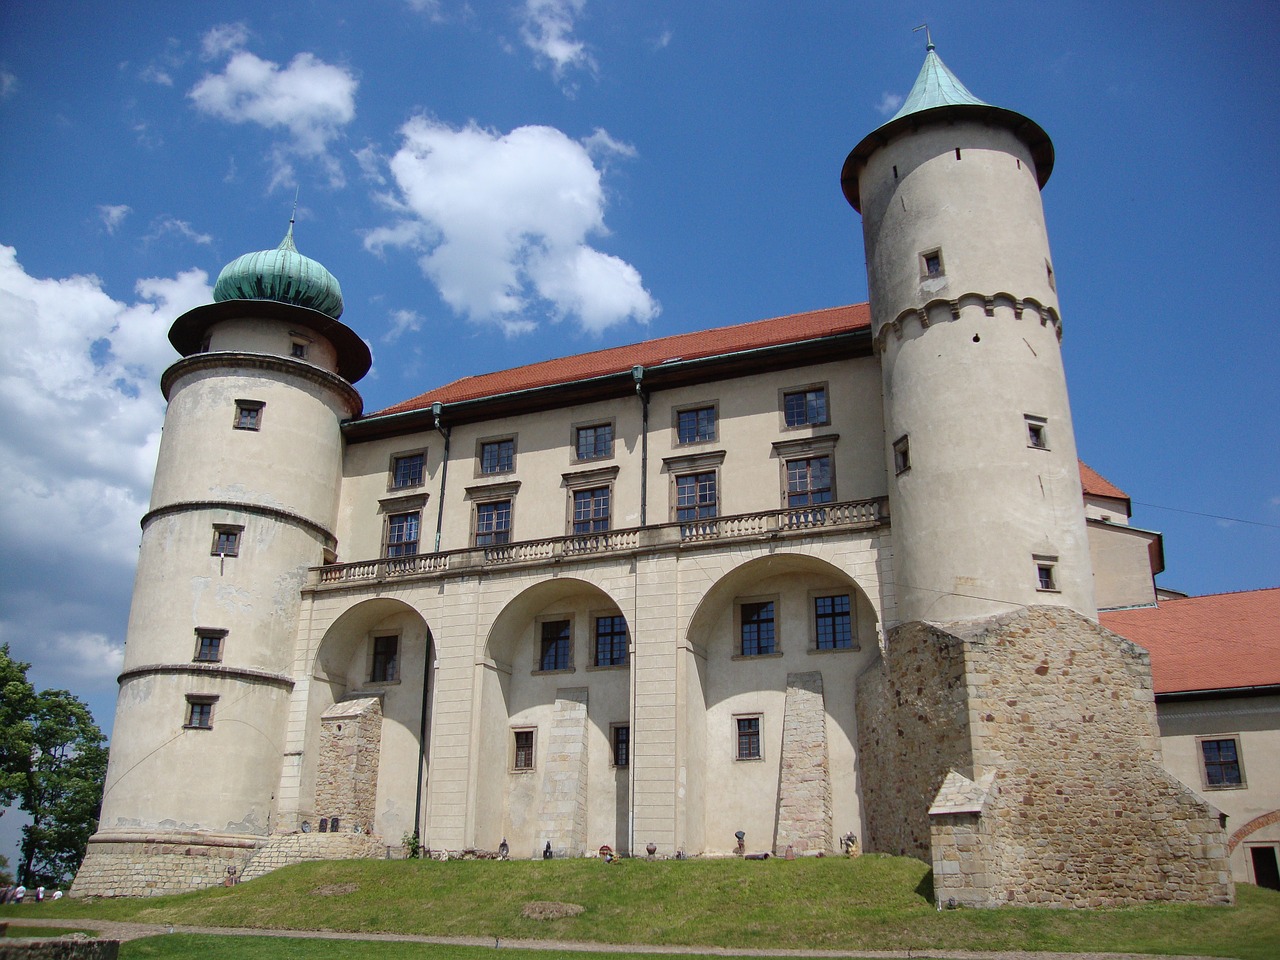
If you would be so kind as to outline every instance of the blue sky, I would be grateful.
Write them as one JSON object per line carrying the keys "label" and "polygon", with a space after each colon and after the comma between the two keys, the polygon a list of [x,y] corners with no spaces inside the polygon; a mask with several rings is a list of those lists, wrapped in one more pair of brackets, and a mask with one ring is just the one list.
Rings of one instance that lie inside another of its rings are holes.
{"label": "blue sky", "polygon": [[[1280,7],[1271,4],[919,3],[561,0],[392,0],[206,4],[62,2],[0,4],[0,399],[8,410],[0,431],[0,639],[33,665],[33,681],[79,692],[109,729],[139,535],[163,410],[157,378],[176,357],[164,336],[174,316],[201,302],[226,261],[279,243],[298,190],[297,245],[342,281],[348,323],[371,343],[376,366],[358,387],[372,411],[458,377],[603,346],[866,300],[860,220],[841,197],[838,175],[847,151],[895,110],[923,62],[924,38],[911,29],[927,20],[943,60],[978,97],[1032,116],[1054,138],[1058,163],[1043,193],[1064,319],[1064,351],[1081,456],[1135,499],[1135,523],[1166,534],[1166,586],[1200,594],[1280,585],[1280,389],[1272,268],[1279,262],[1277,176]],[[0,850],[17,817],[0,817]]]}

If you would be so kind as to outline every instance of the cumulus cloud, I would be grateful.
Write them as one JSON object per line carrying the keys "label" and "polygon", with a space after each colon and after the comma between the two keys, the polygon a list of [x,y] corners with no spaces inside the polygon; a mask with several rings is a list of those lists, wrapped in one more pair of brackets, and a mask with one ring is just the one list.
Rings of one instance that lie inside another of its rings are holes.
{"label": "cumulus cloud", "polygon": [[202,38],[201,53],[203,59],[212,60],[242,48],[247,44],[249,38],[248,27],[243,23],[220,24],[210,29]]}
{"label": "cumulus cloud", "polygon": [[100,218],[109,234],[114,234],[117,228],[132,210],[130,206],[124,204],[114,205],[104,205],[97,206]]}
{"label": "cumulus cloud", "polygon": [[883,115],[888,116],[894,114],[901,106],[904,99],[901,95],[886,91],[882,95],[881,99],[875,109]]}
{"label": "cumulus cloud", "polygon": [[0,245],[0,339],[14,347],[0,352],[0,402],[6,411],[6,429],[0,433],[0,549],[8,571],[0,586],[0,642],[9,642],[18,656],[31,662],[41,685],[84,688],[86,680],[101,680],[94,712],[100,722],[109,722],[127,609],[140,534],[137,522],[146,509],[165,406],[156,384],[162,370],[176,358],[165,335],[173,318],[212,297],[207,275],[199,270],[138,281],[135,302],[123,303],[106,295],[97,277],[36,278],[25,272],[13,247]]}
{"label": "cumulus cloud", "polygon": [[152,64],[144,68],[139,73],[139,79],[145,82],[165,86],[173,86],[173,80],[171,74],[166,70],[156,65]]}
{"label": "cumulus cloud", "polygon": [[206,56],[230,55],[222,72],[206,74],[187,94],[199,112],[233,123],[253,123],[269,130],[279,130],[288,134],[287,142],[276,145],[270,153],[275,173],[271,185],[293,183],[292,157],[301,157],[321,163],[334,187],[343,185],[341,166],[329,150],[331,143],[341,135],[342,128],[354,119],[357,77],[347,68],[326,63],[309,52],[298,53],[285,68],[240,48],[247,39],[241,24],[216,28],[204,37]]}
{"label": "cumulus cloud", "polygon": [[595,70],[595,64],[584,43],[574,37],[575,18],[580,16],[587,0],[526,0],[522,18],[521,35],[526,45],[537,54],[540,62],[548,63],[556,77],[562,77],[569,68]]}
{"label": "cumulus cloud", "polygon": [[[403,142],[388,164],[396,190],[385,202],[404,213],[396,222],[367,233],[365,247],[378,254],[386,247],[406,247],[419,253],[421,268],[453,310],[475,321],[498,323],[509,334],[533,329],[539,315],[576,318],[583,328],[594,333],[628,320],[646,323],[660,312],[633,265],[589,246],[588,238],[608,234],[604,222],[605,197],[600,174],[587,147],[549,126],[525,126],[503,134],[471,124],[459,129],[425,117],[412,118],[401,130]],[[616,144],[603,130],[588,139]]]}
{"label": "cumulus cloud", "polygon": [[211,235],[198,232],[192,228],[189,222],[170,217],[159,218],[152,222],[150,231],[144,239],[148,241],[154,241],[167,234],[177,234],[196,244],[208,246],[212,244],[213,239]]}
{"label": "cumulus cloud", "polygon": [[420,330],[423,322],[423,317],[415,311],[400,309],[391,312],[392,327],[383,338],[384,342],[393,342],[406,332],[416,332]]}

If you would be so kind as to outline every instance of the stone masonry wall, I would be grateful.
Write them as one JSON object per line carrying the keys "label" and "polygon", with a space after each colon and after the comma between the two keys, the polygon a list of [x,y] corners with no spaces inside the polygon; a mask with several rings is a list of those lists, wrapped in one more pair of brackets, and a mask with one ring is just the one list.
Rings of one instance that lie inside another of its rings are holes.
{"label": "stone masonry wall", "polygon": [[[331,820],[338,816],[341,831],[372,829],[375,819],[381,736],[382,714],[380,701],[375,698],[365,698],[336,704],[321,717],[315,809],[316,815]],[[317,829],[319,823],[312,823],[312,830]]]}
{"label": "stone masonry wall", "polygon": [[388,856],[383,838],[357,833],[334,834],[300,833],[274,837],[258,851],[243,871],[242,880],[248,881],[285,866],[308,861],[377,858]]}
{"label": "stone masonry wall", "polygon": [[143,897],[205,889],[220,885],[227,879],[229,866],[240,874],[255,851],[258,843],[251,841],[221,841],[211,838],[193,837],[186,841],[174,838],[127,841],[91,841],[84,861],[74,880],[70,893],[70,897]]}
{"label": "stone masonry wall", "polygon": [[538,821],[539,836],[549,841],[558,855],[580,856],[586,849],[587,799],[587,688],[566,688],[557,691]]}
{"label": "stone masonry wall", "polygon": [[832,850],[832,804],[822,672],[788,673],[783,726],[783,739],[780,762],[778,812],[774,849],[776,855],[784,855],[789,845],[796,854]]}

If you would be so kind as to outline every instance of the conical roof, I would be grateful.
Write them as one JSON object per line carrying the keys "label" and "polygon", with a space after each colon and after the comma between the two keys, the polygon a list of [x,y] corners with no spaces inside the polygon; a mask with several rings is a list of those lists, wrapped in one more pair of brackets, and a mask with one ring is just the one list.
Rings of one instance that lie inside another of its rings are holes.
{"label": "conical roof", "polygon": [[247,253],[227,264],[220,273],[214,287],[213,298],[215,302],[234,300],[266,300],[310,308],[336,320],[341,316],[344,306],[339,282],[322,264],[298,253],[293,238],[293,223],[291,219],[288,232],[276,249]]}
{"label": "conical roof", "polygon": [[981,106],[990,106],[972,94],[946,66],[936,52],[935,46],[931,41],[927,46],[925,61],[913,87],[899,110],[889,122],[911,114],[938,107],[963,104]]}

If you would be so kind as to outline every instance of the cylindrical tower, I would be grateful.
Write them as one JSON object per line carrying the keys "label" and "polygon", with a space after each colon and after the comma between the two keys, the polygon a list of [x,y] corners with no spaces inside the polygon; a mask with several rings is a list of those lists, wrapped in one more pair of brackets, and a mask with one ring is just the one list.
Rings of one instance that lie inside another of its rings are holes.
{"label": "cylindrical tower", "polygon": [[[215,883],[269,832],[284,745],[300,596],[307,569],[333,558],[342,461],[341,420],[360,415],[362,402],[353,385],[367,372],[372,358],[365,343],[343,322],[341,289],[327,269],[296,252],[291,226],[278,249],[243,255],[223,269],[214,288],[214,302],[177,318],[169,337],[183,357],[165,372],[161,384],[168,403],[149,512],[145,516],[100,825],[75,885],[77,895],[156,892]],[[133,890],[131,872],[158,876],[148,891]],[[169,858],[158,872],[136,863],[148,859]]]}
{"label": "cylindrical tower", "polygon": [[847,199],[863,216],[873,334],[882,366],[898,621],[947,621],[999,613],[1032,604],[1062,605],[1096,617],[1081,488],[1060,348],[1060,325],[1055,279],[1039,192],[1053,169],[1053,147],[1045,132],[1029,118],[979,101],[950,73],[929,43],[922,72],[898,114],[861,141],[845,162],[841,183]]}

